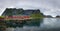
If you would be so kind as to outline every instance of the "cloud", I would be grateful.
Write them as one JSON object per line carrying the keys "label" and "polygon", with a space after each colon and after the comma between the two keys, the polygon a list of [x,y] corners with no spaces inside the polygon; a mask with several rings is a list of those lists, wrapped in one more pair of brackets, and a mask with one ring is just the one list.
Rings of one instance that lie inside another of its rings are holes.
{"label": "cloud", "polygon": [[60,14],[60,1],[59,3],[60,0],[0,0],[0,8],[3,8],[1,9],[0,9],[1,15],[4,10],[3,9],[11,7],[15,8],[13,7],[18,8],[22,8],[27,9],[29,8],[32,9],[30,8],[35,9],[40,9],[42,13],[46,14],[44,15],[48,15],[55,16],[53,15],[57,16],[55,15],[60,15],[59,12]]}

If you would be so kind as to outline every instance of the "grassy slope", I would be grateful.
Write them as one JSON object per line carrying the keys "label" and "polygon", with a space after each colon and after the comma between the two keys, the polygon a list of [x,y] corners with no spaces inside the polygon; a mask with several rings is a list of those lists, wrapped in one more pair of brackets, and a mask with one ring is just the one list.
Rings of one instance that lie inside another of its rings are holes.
{"label": "grassy slope", "polygon": [[35,19],[39,18],[41,18],[45,17],[41,14],[40,13],[36,14],[33,14],[29,16],[32,18],[37,18]]}

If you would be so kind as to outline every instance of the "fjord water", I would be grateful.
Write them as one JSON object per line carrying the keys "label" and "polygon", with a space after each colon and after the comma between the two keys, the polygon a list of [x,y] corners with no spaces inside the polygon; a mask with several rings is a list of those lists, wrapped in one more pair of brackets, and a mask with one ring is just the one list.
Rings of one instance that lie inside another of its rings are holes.
{"label": "fjord water", "polygon": [[10,27],[11,28],[6,28],[6,31],[60,31],[60,18],[44,18],[40,19],[32,19],[30,20],[25,22],[22,26],[23,27],[18,27],[14,28]]}

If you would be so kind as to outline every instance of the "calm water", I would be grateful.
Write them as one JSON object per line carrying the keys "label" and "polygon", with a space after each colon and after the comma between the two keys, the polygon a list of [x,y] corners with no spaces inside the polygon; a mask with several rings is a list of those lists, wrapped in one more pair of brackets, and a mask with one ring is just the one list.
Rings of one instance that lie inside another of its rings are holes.
{"label": "calm water", "polygon": [[26,21],[22,26],[22,27],[11,28],[10,26],[10,28],[6,28],[6,31],[60,31],[60,18],[45,18],[41,19],[37,19]]}

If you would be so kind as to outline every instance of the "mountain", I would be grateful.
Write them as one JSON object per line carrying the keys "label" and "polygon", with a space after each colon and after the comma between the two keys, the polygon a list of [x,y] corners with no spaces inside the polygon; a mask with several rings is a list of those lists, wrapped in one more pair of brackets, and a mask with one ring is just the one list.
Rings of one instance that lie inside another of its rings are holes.
{"label": "mountain", "polygon": [[2,16],[30,16],[32,18],[42,18],[44,16],[40,11],[39,9],[27,9],[25,10],[21,8],[18,9],[14,8],[5,8],[7,9],[3,12]]}

